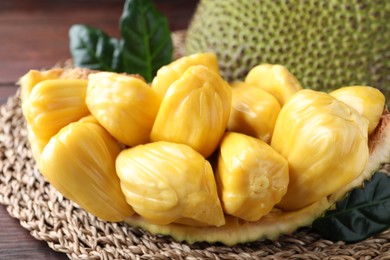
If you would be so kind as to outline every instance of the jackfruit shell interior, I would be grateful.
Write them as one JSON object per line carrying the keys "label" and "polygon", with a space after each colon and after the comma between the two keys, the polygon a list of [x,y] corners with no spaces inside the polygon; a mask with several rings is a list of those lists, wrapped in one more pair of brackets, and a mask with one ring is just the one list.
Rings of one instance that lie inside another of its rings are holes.
{"label": "jackfruit shell interior", "polygon": [[134,215],[126,219],[125,222],[132,226],[141,228],[155,234],[169,235],[179,241],[185,241],[189,243],[204,241],[212,243],[216,242],[220,242],[226,245],[231,245],[263,239],[277,239],[280,235],[294,232],[297,228],[311,225],[312,222],[319,217],[337,201],[341,199],[352,189],[361,186],[364,180],[370,178],[374,172],[380,168],[383,163],[390,162],[390,113],[385,109],[380,122],[375,131],[370,135],[369,140],[370,155],[368,164],[366,170],[355,180],[329,196],[300,210],[285,212],[275,208],[267,215],[255,222],[247,222],[231,216],[226,216],[226,224],[221,227],[192,227],[179,224],[159,225],[150,224],[138,215]]}

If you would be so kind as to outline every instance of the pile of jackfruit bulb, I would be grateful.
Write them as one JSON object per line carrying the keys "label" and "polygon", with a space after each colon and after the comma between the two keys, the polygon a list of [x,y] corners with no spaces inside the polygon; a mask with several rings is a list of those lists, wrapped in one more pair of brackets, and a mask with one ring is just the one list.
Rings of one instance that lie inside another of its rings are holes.
{"label": "pile of jackfruit bulb", "polygon": [[274,210],[289,212],[302,209],[340,190],[360,175],[366,168],[369,156],[368,138],[378,124],[384,110],[385,96],[376,88],[365,86],[343,86],[330,93],[303,89],[299,81],[282,65],[261,64],[251,69],[243,81],[227,83],[220,75],[216,56],[211,53],[200,53],[183,57],[159,69],[152,83],[147,83],[141,76],[80,69],[54,69],[43,71],[31,70],[20,79],[22,110],[27,123],[28,137],[33,157],[46,180],[67,198],[99,218],[108,221],[122,221],[133,215],[153,224],[162,225],[173,223],[197,227],[213,226],[218,227],[225,225],[227,216],[246,221],[258,221]]}

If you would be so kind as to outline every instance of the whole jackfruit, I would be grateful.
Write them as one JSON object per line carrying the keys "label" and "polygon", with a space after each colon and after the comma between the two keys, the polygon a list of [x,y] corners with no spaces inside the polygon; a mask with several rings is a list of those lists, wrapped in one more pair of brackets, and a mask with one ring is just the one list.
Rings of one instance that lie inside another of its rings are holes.
{"label": "whole jackfruit", "polygon": [[262,63],[283,64],[299,79],[304,87],[324,90],[333,89],[348,85],[366,85],[378,87],[390,101],[390,1],[385,0],[373,1],[366,0],[360,1],[335,0],[331,1],[311,0],[306,1],[240,0],[201,0],[188,29],[186,39],[186,50],[187,54],[199,52],[215,52],[218,58],[221,73],[225,79],[229,81],[244,78],[248,71],[255,66]]}

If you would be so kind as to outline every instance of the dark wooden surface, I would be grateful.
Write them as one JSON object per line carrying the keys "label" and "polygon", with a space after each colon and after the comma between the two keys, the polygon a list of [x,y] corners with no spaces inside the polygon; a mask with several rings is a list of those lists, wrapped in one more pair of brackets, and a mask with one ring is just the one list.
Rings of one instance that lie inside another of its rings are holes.
{"label": "dark wooden surface", "polygon": [[[122,12],[123,0],[4,0],[0,0],[0,103],[4,103],[6,97],[15,93],[15,81],[30,69],[37,69],[48,68],[70,57],[68,31],[71,25],[78,23],[86,24],[103,29],[108,34],[115,37],[119,36],[118,27],[118,21]],[[172,31],[186,28],[196,6],[197,0],[155,0],[156,6],[168,19]]]}
{"label": "dark wooden surface", "polygon": [[[37,69],[48,68],[70,57],[69,48],[68,30],[72,24],[79,23],[91,25],[102,29],[112,36],[118,36],[118,22],[123,6],[123,0],[0,0],[0,104],[4,103],[8,96],[14,95],[17,89],[16,80],[30,69]],[[4,205],[0,205],[0,259],[67,259],[65,254],[56,252],[49,248],[45,242],[39,241],[30,236],[29,232],[21,227],[18,220],[10,217]],[[186,28],[196,7],[198,0],[155,0],[156,6],[168,19],[172,31]]]}

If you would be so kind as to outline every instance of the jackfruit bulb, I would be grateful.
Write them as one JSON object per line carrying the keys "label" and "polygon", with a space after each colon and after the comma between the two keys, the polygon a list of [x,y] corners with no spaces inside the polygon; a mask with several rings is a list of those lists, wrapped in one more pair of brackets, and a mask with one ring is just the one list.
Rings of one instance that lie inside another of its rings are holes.
{"label": "jackfruit bulb", "polygon": [[389,101],[390,93],[390,11],[390,2],[386,0],[372,1],[349,1],[345,0],[333,1],[310,0],[306,1],[240,0],[201,0],[196,10],[186,34],[186,50],[187,54],[207,51],[217,53],[221,75],[228,81],[243,80],[251,68],[263,63],[282,64],[294,75],[298,78],[304,88],[312,88],[318,90],[331,90],[347,85],[365,85],[374,86],[382,91]]}

